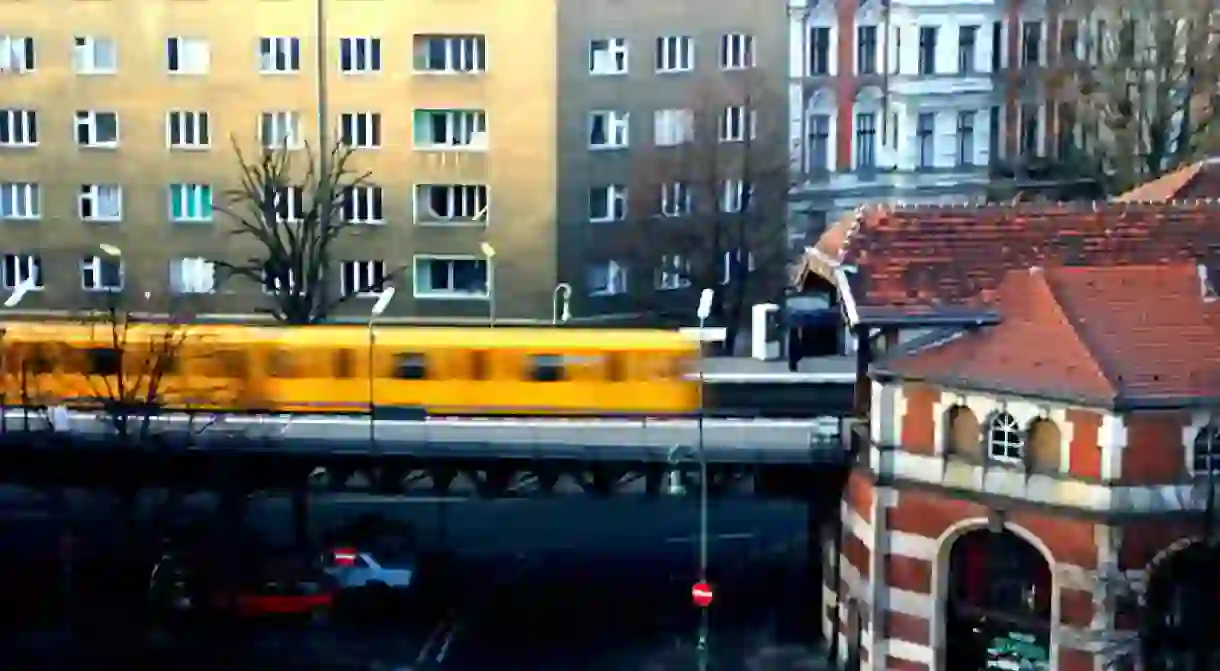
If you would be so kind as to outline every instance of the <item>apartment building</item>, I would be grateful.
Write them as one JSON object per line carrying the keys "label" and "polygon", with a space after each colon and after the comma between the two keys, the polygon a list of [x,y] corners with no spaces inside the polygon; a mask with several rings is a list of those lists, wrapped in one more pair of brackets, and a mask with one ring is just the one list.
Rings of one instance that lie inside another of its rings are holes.
{"label": "apartment building", "polygon": [[835,3],[828,0],[793,0],[790,14],[790,120],[795,164],[799,174],[791,208],[793,244],[811,244],[824,226],[861,205],[888,201],[926,204],[966,202],[981,198],[989,182],[989,166],[997,162],[1046,154],[1048,131],[1055,119],[1048,117],[1044,87],[1036,80],[1018,76],[1047,65],[1055,50],[1047,46],[1060,38],[1054,20],[1047,21],[1045,3],[962,0],[867,0]]}
{"label": "apartment building", "polygon": [[215,259],[244,260],[261,254],[249,238],[235,237],[220,204],[241,178],[233,145],[255,155],[262,145],[282,142],[297,150],[339,138],[357,148],[353,169],[370,172],[370,183],[347,198],[343,215],[357,225],[337,243],[329,280],[336,292],[357,294],[342,310],[367,316],[378,285],[391,282],[397,290],[386,316],[455,320],[534,319],[547,315],[556,281],[556,6],[555,0],[415,0],[406,3],[387,0],[98,0],[40,0],[8,4],[0,21],[0,281],[8,290],[33,275],[38,287],[20,307],[70,309],[94,294],[124,286],[142,292],[200,294],[221,314],[251,314],[269,299],[257,282],[215,282]]}
{"label": "apartment building", "polygon": [[[566,0],[560,3],[558,57],[559,163],[558,202],[561,276],[573,287],[573,304],[576,314],[624,315],[673,309],[693,317],[700,282],[687,254],[692,247],[718,245],[707,225],[708,217],[697,214],[705,206],[731,211],[740,205],[750,177],[745,171],[704,176],[717,184],[704,189],[674,172],[672,179],[651,180],[672,157],[685,154],[690,162],[709,163],[746,152],[755,157],[775,154],[786,172],[788,156],[787,107],[788,20],[785,0],[742,3],[729,0],[680,1],[632,0]],[[712,282],[718,290],[734,275],[733,264],[750,265],[754,257],[737,249],[732,260],[724,250],[723,277]],[[686,249],[665,248],[685,225]],[[637,224],[648,218],[664,222],[645,234]],[[716,124],[714,140],[696,137],[709,124]],[[772,258],[779,268],[787,259]]]}

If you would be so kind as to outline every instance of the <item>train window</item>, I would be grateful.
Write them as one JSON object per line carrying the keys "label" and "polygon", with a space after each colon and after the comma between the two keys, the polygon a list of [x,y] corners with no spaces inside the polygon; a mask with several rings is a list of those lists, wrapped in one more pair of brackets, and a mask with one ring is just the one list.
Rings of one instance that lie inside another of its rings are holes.
{"label": "train window", "polygon": [[336,377],[344,379],[354,378],[355,358],[354,351],[350,349],[342,349],[335,352],[334,361],[334,365]]}
{"label": "train window", "polygon": [[606,374],[608,381],[615,382],[624,382],[626,378],[624,362],[622,353],[615,352],[606,355]]}
{"label": "train window", "polygon": [[289,378],[294,377],[295,372],[291,355],[287,350],[273,350],[268,356],[268,374],[274,378]]}
{"label": "train window", "polygon": [[401,353],[395,355],[394,364],[394,377],[399,379],[418,380],[422,380],[427,379],[427,365],[426,356],[421,353]]}
{"label": "train window", "polygon": [[122,368],[123,356],[121,351],[117,348],[90,348],[86,350],[87,374],[99,376],[114,376],[119,374]]}
{"label": "train window", "polygon": [[489,353],[485,350],[478,350],[471,353],[471,379],[476,380],[488,380],[490,376]]}
{"label": "train window", "polygon": [[211,363],[209,376],[221,378],[239,378],[244,377],[246,371],[245,354],[238,350],[217,350],[210,355]]}
{"label": "train window", "polygon": [[555,382],[564,380],[564,361],[562,355],[556,355],[544,354],[532,356],[532,380],[540,382]]}

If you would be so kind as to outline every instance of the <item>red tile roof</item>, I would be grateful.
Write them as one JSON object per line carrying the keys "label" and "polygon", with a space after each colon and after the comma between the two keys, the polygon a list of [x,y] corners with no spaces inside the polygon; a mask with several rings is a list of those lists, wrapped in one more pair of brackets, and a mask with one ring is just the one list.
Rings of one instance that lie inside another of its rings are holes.
{"label": "red tile roof", "polygon": [[906,378],[923,379],[948,385],[1111,406],[1115,405],[1163,402],[1170,405],[1220,397],[1220,302],[1203,296],[1204,284],[1195,265],[1178,264],[1159,266],[1088,267],[1015,270],[1007,272],[995,295],[1004,320],[999,325],[942,337],[938,342],[908,348],[876,364],[876,370]]}
{"label": "red tile roof", "polygon": [[1162,202],[1174,200],[1220,198],[1220,164],[1213,160],[1204,160],[1192,164],[1141,185],[1115,198],[1115,202]]}
{"label": "red tile roof", "polygon": [[1200,201],[1184,203],[1145,203],[1023,204],[1003,206],[868,207],[832,226],[797,266],[795,279],[802,287],[811,276],[829,277],[835,266],[846,270],[857,306],[916,307],[959,305],[976,298],[989,302],[1007,271],[1038,266],[1114,266],[1132,264],[1205,263],[1211,267],[1220,259],[1220,202]]}

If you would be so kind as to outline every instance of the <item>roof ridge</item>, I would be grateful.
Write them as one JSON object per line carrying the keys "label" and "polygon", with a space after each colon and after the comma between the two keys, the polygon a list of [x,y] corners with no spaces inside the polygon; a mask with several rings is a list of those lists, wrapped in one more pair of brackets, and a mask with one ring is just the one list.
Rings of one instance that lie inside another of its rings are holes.
{"label": "roof ridge", "polygon": [[1096,371],[1109,385],[1116,399],[1119,395],[1122,387],[1118,378],[1120,377],[1114,370],[1115,366],[1101,353],[1099,349],[1081,329],[1077,328],[1077,322],[1082,320],[1079,315],[1068,309],[1061,297],[1062,287],[1050,277],[1048,273],[1041,271],[1039,284],[1047,291],[1056,312],[1063,320],[1073,337],[1089,355],[1089,361]]}
{"label": "roof ridge", "polygon": [[[1220,206],[1220,198],[1178,198],[1166,200],[1112,200],[1025,202],[1011,203],[942,203],[926,204],[901,202],[888,204],[886,210],[894,212],[927,211],[971,211],[975,212],[998,211],[1016,211],[1020,212],[1054,210],[1064,210],[1069,212],[1090,211],[1118,211],[1147,208],[1155,209],[1176,208],[1190,209],[1205,206]],[[866,206],[861,206],[857,211],[863,210]]]}

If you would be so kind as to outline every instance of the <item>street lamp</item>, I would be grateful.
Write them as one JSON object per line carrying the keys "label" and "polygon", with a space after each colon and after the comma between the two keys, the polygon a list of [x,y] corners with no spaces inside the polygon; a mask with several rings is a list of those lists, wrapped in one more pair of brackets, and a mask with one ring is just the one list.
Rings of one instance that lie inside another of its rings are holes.
{"label": "street lamp", "polygon": [[496,316],[495,294],[494,271],[494,258],[496,254],[495,248],[488,241],[483,241],[480,245],[480,249],[486,260],[487,265],[486,276],[486,282],[488,294],[489,306],[489,326],[494,329]]}
{"label": "street lamp", "polygon": [[[569,283],[560,283],[554,288],[552,300],[552,325],[556,325],[559,323],[566,323],[571,319],[570,304],[573,289]],[[557,305],[558,301],[562,301],[562,308]]]}
{"label": "street lamp", "polygon": [[[708,544],[708,464],[704,440],[704,386],[703,333],[707,319],[710,315],[715,292],[709,288],[704,288],[701,293],[697,311],[700,332],[699,341],[697,439],[700,466],[700,507],[699,556],[699,582],[707,584]],[[706,671],[708,667],[709,608],[704,606],[701,610],[699,632],[697,646],[699,660],[698,667],[700,671]]]}
{"label": "street lamp", "polygon": [[370,446],[375,445],[375,371],[374,367],[375,351],[375,322],[386,310],[394,297],[395,291],[394,286],[385,286],[381,293],[371,309],[368,324],[368,350],[367,354],[368,372],[368,389],[369,433]]}

